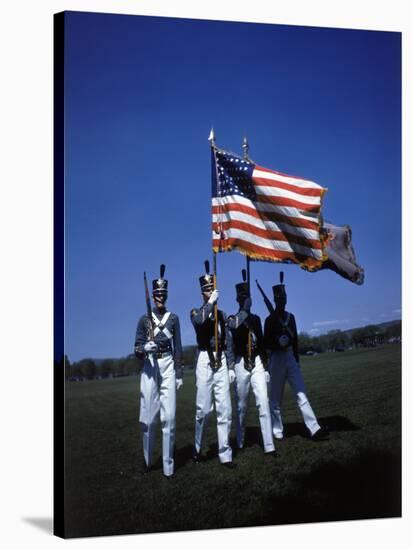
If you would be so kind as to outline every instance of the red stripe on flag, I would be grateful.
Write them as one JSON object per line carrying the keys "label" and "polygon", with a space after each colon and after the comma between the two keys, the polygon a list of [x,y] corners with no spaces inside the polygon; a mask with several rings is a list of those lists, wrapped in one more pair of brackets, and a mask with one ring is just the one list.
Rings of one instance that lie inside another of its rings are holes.
{"label": "red stripe on flag", "polygon": [[319,223],[303,219],[280,214],[273,212],[264,212],[248,206],[238,203],[227,203],[229,204],[215,205],[212,206],[212,213],[218,215],[222,213],[228,213],[232,211],[240,212],[254,217],[258,219],[274,222],[286,223],[295,227],[310,229],[319,231]]}
{"label": "red stripe on flag", "polygon": [[292,248],[294,243],[314,249],[323,249],[319,240],[310,239],[281,231],[275,231],[267,229],[263,229],[242,221],[232,219],[232,220],[220,223],[216,222],[212,223],[212,229],[217,233],[230,229],[230,228],[237,229],[250,233],[252,235],[272,240],[282,241],[291,243]]}

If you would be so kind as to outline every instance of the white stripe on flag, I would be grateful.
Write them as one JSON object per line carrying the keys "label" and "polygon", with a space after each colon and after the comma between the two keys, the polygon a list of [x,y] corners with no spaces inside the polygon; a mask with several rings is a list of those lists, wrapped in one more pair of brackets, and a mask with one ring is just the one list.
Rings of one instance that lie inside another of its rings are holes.
{"label": "white stripe on flag", "polygon": [[297,186],[304,188],[312,188],[322,190],[324,188],[318,184],[309,180],[278,174],[273,173],[262,170],[255,168],[252,173],[252,177],[263,178],[274,181],[278,181],[289,184]]}

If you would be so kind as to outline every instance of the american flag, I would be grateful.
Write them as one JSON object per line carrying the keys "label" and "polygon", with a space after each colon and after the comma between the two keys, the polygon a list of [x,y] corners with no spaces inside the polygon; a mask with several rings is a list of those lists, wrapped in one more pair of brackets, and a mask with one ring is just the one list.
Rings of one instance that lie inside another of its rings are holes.
{"label": "american flag", "polygon": [[315,270],[321,267],[324,256],[320,231],[321,223],[320,219],[322,198],[326,190],[314,182],[260,167],[253,162],[212,146],[212,222],[213,248],[214,252],[237,250],[253,259],[277,262],[295,263],[306,269]]}

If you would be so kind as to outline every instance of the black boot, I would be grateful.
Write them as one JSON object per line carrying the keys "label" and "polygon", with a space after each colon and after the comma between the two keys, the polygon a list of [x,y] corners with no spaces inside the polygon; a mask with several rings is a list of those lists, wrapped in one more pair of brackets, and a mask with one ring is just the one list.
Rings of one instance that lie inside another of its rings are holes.
{"label": "black boot", "polygon": [[311,439],[314,441],[320,441],[329,439],[329,432],[327,428],[323,427],[320,427],[311,437]]}
{"label": "black boot", "polygon": [[204,458],[200,451],[199,454],[196,450],[196,448],[193,448],[192,455],[192,461],[196,464],[198,464],[204,461]]}

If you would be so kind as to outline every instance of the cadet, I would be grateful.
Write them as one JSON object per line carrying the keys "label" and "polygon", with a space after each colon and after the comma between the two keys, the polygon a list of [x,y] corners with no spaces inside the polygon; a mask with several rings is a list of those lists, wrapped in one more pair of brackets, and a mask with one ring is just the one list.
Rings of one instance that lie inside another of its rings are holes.
{"label": "cadet", "polygon": [[166,302],[168,295],[168,281],[164,277],[165,267],[162,263],[160,270],[160,278],[152,281],[154,307],[151,320],[148,314],[142,316],[138,323],[135,342],[135,354],[144,360],[143,370],[141,375],[140,394],[140,421],[143,434],[144,464],[143,473],[147,473],[152,463],[152,453],[154,444],[155,428],[160,416],[162,435],[163,474],[169,479],[174,475],[174,461],[173,456],[175,436],[176,390],[183,385],[182,374],[183,370],[180,326],[178,316],[166,310]]}
{"label": "cadet", "polygon": [[[267,385],[270,379],[269,374],[264,365],[267,363],[260,317],[251,313],[251,299],[248,284],[244,282],[236,284],[237,301],[239,305],[239,310],[237,314],[228,317],[227,325],[231,330],[236,379],[235,384],[235,398],[237,407],[236,430],[237,444],[240,449],[244,447],[245,423],[249,390],[251,385],[254,393],[259,414],[259,418],[264,448],[264,452],[272,456],[277,456],[273,440],[271,420],[268,398]],[[246,278],[246,271],[242,270],[244,281]]]}
{"label": "cadet", "polygon": [[264,338],[266,348],[271,351],[269,367],[270,377],[270,406],[272,418],[273,434],[276,439],[283,439],[283,426],[281,416],[281,406],[286,379],[291,386],[295,395],[298,406],[303,417],[304,422],[313,440],[317,441],[329,437],[326,428],[321,428],[307,398],[306,391],[299,363],[297,330],[294,316],[285,310],[287,297],[283,280],[283,271],[280,275],[280,284],[272,286],[276,308],[265,321]]}
{"label": "cadet", "polygon": [[214,308],[219,296],[218,290],[214,288],[213,277],[209,273],[209,262],[205,261],[206,274],[199,278],[204,304],[199,308],[191,310],[191,320],[196,332],[198,348],[198,355],[196,369],[196,389],[195,444],[193,454],[193,459],[196,463],[202,461],[201,448],[203,435],[208,416],[213,409],[212,392],[214,396],[217,418],[218,452],[220,463],[229,468],[236,467],[232,462],[232,450],[229,443],[231,424],[231,408],[230,385],[234,380],[235,376],[233,369],[228,370],[228,364],[232,366],[233,362],[230,353],[230,334],[226,324],[226,314],[219,309],[217,313],[218,325],[218,354],[215,350],[215,325]]}

